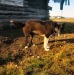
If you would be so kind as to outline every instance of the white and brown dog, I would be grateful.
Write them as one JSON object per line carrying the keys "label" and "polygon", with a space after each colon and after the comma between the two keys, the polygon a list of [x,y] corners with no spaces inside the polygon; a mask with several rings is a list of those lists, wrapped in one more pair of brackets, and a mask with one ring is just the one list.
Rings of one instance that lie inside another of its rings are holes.
{"label": "white and brown dog", "polygon": [[9,21],[15,24],[15,25],[19,25],[23,26],[23,32],[25,36],[26,41],[26,45],[25,48],[28,48],[28,40],[27,39],[30,34],[31,36],[31,41],[29,42],[31,46],[32,42],[32,40],[34,35],[37,34],[44,37],[44,47],[45,51],[49,51],[50,47],[48,46],[49,36],[53,34],[54,33],[58,33],[58,36],[60,34],[60,30],[64,28],[64,23],[62,27],[59,26],[61,25],[56,22],[50,21],[34,20],[29,20],[24,23],[24,24],[21,22],[15,21],[13,20]]}

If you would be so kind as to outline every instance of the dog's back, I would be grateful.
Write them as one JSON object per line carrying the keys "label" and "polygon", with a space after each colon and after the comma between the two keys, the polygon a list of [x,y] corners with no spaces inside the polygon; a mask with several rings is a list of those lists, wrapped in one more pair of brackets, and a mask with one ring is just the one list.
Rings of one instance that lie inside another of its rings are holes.
{"label": "dog's back", "polygon": [[24,26],[23,30],[24,28],[26,33],[28,30],[29,34],[31,32],[33,32],[37,34],[44,34],[45,32],[45,25],[44,27],[45,24],[46,23],[40,20],[28,20],[27,22],[26,20],[25,27]]}
{"label": "dog's back", "polygon": [[23,31],[25,31],[27,33],[33,32],[40,35],[45,35],[50,34],[48,35],[52,34],[52,32],[53,28],[52,30],[53,26],[52,24],[53,22],[52,21],[48,21],[36,20],[29,20],[27,21],[26,21],[24,29],[23,27]]}

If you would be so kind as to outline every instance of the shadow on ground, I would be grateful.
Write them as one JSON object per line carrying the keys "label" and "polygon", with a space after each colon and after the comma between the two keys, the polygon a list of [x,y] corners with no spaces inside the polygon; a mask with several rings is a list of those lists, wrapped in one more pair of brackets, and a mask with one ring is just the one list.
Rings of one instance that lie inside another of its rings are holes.
{"label": "shadow on ground", "polygon": [[67,33],[74,33],[74,23],[66,22],[65,25],[63,32],[64,34]]}

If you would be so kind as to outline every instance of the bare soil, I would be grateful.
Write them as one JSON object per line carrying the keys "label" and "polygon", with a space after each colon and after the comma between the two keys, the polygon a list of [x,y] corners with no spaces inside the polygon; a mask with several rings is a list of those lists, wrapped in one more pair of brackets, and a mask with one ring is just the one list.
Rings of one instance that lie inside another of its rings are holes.
{"label": "bare soil", "polygon": [[[71,34],[72,33],[60,34],[62,35],[58,37],[56,36],[57,37],[51,36],[49,38],[49,42],[50,50],[48,52],[44,50],[43,45],[43,37],[36,35],[35,37],[34,35],[33,42],[35,45],[36,46],[32,46],[26,49],[25,48],[25,38],[23,32],[22,34],[22,31],[20,35],[18,30],[11,30],[13,31],[7,30],[3,30],[5,31],[1,30],[4,32],[1,32],[0,41],[0,57],[3,58],[3,54],[7,54],[7,53],[11,55],[13,57],[17,56],[18,57],[19,56],[20,58],[22,54],[23,55],[26,56],[24,55],[29,56],[43,56],[44,55],[45,56],[50,53],[51,53],[51,52],[55,54],[56,53],[57,53],[64,48],[65,48],[65,50],[67,45],[72,47],[73,49],[74,47],[74,34],[73,33]],[[9,36],[8,34],[9,32]]]}

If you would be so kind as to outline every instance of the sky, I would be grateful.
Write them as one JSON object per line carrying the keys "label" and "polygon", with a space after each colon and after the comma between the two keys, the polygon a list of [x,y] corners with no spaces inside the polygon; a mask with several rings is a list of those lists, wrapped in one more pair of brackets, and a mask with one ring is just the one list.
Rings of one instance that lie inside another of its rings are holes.
{"label": "sky", "polygon": [[63,10],[60,10],[60,4],[59,3],[55,3],[51,0],[50,0],[49,5],[50,6],[52,7],[52,11],[50,10],[49,12],[51,17],[52,16],[56,16],[69,17],[74,18],[74,0],[70,0],[70,5],[65,5],[64,3]]}

